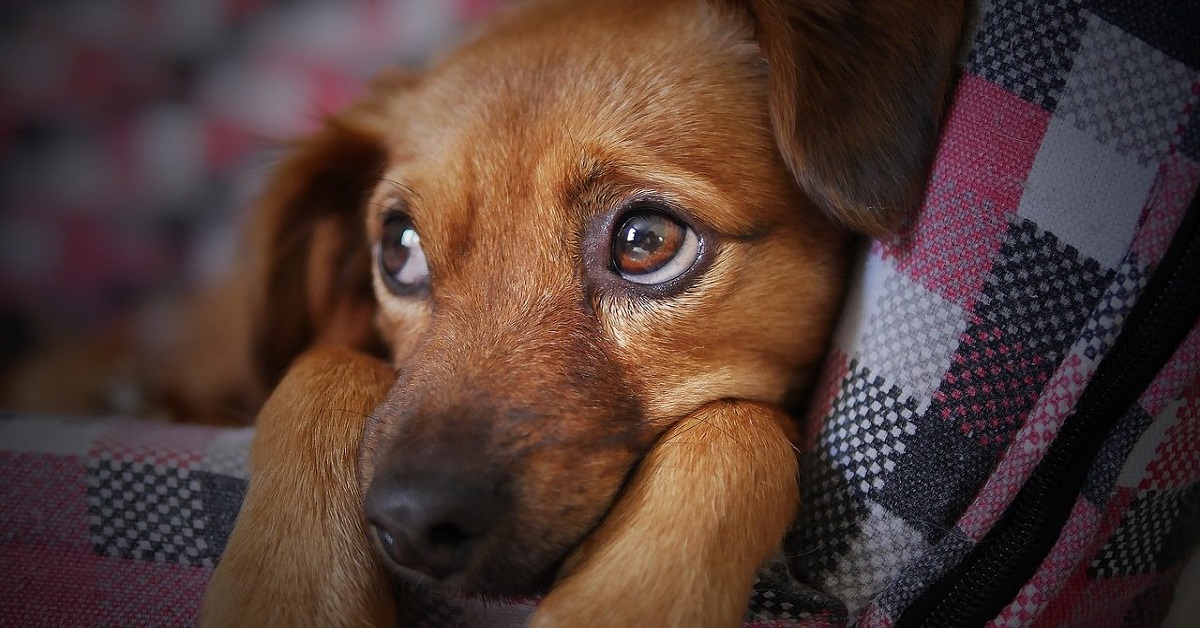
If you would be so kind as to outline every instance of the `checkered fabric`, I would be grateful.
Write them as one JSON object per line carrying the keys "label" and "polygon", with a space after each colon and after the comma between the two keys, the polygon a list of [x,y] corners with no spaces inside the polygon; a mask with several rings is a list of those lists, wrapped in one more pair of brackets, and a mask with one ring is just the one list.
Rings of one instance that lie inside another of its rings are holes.
{"label": "checkered fabric", "polygon": [[[980,10],[920,217],[906,237],[874,243],[864,252],[839,331],[814,394],[802,463],[804,507],[780,557],[763,568],[748,605],[747,626],[889,626],[928,586],[957,565],[985,537],[1041,460],[1145,289],[1200,185],[1200,5],[1186,0],[990,0]],[[0,624],[188,624],[244,490],[244,455],[250,432],[127,423],[8,419],[0,423],[0,532]],[[1175,580],[1200,531],[1200,331],[1195,327],[1109,435],[1093,462],[1061,535],[1045,559],[992,625],[1155,625],[1167,612]],[[402,611],[408,625],[522,625],[536,600],[464,600],[430,593]]]}
{"label": "checkered fabric", "polygon": [[[1046,452],[1140,296],[1200,184],[1200,5],[1191,2],[1100,0],[996,0],[984,3],[946,125],[922,213],[909,236],[874,244],[865,256],[810,413],[811,438],[803,459],[804,507],[787,545],[790,568],[802,582],[834,598],[842,616],[862,626],[890,626],[930,584],[956,566],[987,535]],[[1192,332],[1111,434],[1094,461],[1056,545],[993,625],[1154,625],[1165,616],[1175,581],[1200,532],[1200,326]]]}
{"label": "checkered fabric", "polygon": [[0,418],[0,584],[0,626],[193,625],[203,591],[231,531],[246,488],[248,446],[253,433],[250,429],[219,429],[110,419],[85,421],[47,417],[27,418]]}

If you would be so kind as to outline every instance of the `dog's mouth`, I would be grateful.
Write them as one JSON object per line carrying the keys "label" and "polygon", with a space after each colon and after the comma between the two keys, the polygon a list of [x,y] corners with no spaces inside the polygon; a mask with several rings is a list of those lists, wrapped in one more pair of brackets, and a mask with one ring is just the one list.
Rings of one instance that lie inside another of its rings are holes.
{"label": "dog's mouth", "polygon": [[417,590],[434,589],[454,594],[488,597],[519,596],[542,596],[551,588],[563,559],[558,559],[540,573],[515,578],[511,575],[504,577],[482,577],[480,572],[491,572],[495,570],[467,568],[463,571],[446,573],[437,566],[413,556],[411,548],[404,547],[405,541],[395,539],[390,533],[371,526],[372,542],[392,577],[406,587]]}
{"label": "dog's mouth", "polygon": [[[585,506],[592,514],[581,521],[574,511],[564,519],[545,515],[560,505],[520,504],[520,498],[502,485],[471,483],[465,486],[450,481],[405,481],[410,488],[397,493],[393,481],[376,479],[367,493],[366,512],[372,544],[391,575],[402,584],[419,589],[430,588],[470,596],[540,596],[550,590],[571,555],[605,521],[639,466],[642,455],[637,455],[606,499],[595,501]],[[424,517],[412,517],[413,508],[421,501]],[[413,483],[427,485],[430,491],[412,490]],[[521,510],[542,514],[521,516]],[[576,523],[563,523],[566,518]]]}
{"label": "dog's mouth", "polygon": [[391,575],[402,583],[416,589],[433,588],[453,593],[476,596],[542,596],[550,589],[568,555],[578,545],[578,541],[556,553],[542,552],[545,556],[535,557],[523,550],[521,540],[506,543],[500,538],[474,538],[452,526],[444,526],[430,531],[433,545],[418,546],[409,536],[394,533],[372,522],[369,528],[372,544]]}

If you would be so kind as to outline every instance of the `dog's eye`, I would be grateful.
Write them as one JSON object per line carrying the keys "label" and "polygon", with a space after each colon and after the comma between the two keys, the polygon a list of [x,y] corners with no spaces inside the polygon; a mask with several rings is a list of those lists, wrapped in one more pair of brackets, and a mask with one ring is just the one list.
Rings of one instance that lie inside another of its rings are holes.
{"label": "dog's eye", "polygon": [[614,270],[628,281],[648,285],[661,284],[676,278],[693,266],[700,254],[700,241],[694,230],[662,212],[649,209],[641,209],[628,214],[622,218],[613,238],[612,255]]}
{"label": "dog's eye", "polygon": [[402,214],[394,214],[387,217],[384,222],[378,256],[379,269],[385,285],[394,293],[400,295],[412,295],[421,292],[428,287],[429,271],[425,255],[421,246],[419,234],[408,217]]}

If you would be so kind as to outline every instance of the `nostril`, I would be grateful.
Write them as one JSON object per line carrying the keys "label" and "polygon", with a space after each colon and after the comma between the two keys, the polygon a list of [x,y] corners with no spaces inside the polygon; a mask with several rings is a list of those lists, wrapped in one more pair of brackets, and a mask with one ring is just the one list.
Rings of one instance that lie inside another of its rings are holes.
{"label": "nostril", "polygon": [[388,557],[399,564],[404,564],[406,561],[405,557],[400,553],[395,537],[390,533],[382,528],[373,526],[373,528],[380,543]]}
{"label": "nostril", "polygon": [[429,531],[428,538],[432,545],[450,548],[456,548],[464,546],[471,540],[471,536],[465,532],[459,527],[451,523],[442,523],[434,525]]}

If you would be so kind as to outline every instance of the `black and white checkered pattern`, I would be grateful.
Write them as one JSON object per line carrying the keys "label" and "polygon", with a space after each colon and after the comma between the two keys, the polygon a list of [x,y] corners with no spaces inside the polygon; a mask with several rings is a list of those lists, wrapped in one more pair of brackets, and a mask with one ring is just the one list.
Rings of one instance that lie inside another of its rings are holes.
{"label": "black and white checkered pattern", "polygon": [[835,468],[843,474],[851,489],[862,495],[871,495],[884,489],[886,476],[897,468],[897,460],[907,452],[906,442],[916,435],[916,401],[902,397],[900,389],[888,386],[879,376],[873,376],[855,363],[850,366],[850,373],[833,405],[835,419],[825,425],[819,436],[822,453],[829,456]]}
{"label": "black and white checkered pattern", "polygon": [[1124,576],[1159,571],[1179,563],[1187,557],[1188,550],[1200,539],[1200,484],[1195,484],[1182,490],[1147,491],[1139,495],[1126,513],[1117,530],[1091,561],[1088,570],[1089,577],[1096,578]]}
{"label": "black and white checkered pattern", "polygon": [[1155,161],[1165,154],[1171,141],[1188,118],[1186,106],[1190,99],[1189,77],[1193,72],[1187,66],[1119,28],[1092,14],[1084,13],[1088,22],[1074,63],[1076,71],[1072,72],[1058,101],[1056,112],[1079,129],[1086,131],[1100,143],[1110,145],[1121,155],[1132,154],[1141,165]]}
{"label": "black and white checkered pattern", "polygon": [[983,17],[968,65],[969,71],[1009,90],[1026,100],[1053,111],[1073,64],[1074,53],[1080,45],[1080,32],[1087,26],[1078,0],[996,0]]}
{"label": "black and white checkered pattern", "polygon": [[106,457],[88,460],[88,488],[91,540],[97,552],[111,556],[206,566],[211,567],[219,555],[208,530],[209,520],[204,504],[201,479],[190,469],[165,466],[153,463],[116,461]]}
{"label": "black and white checkered pattern", "polygon": [[1017,220],[1007,233],[974,311],[982,319],[997,326],[1003,333],[1004,343],[1025,354],[1042,357],[1051,368],[1078,334],[1112,279],[1113,272],[1102,268],[1095,260],[1082,257],[1074,247],[1061,244],[1058,238],[1026,220]]}
{"label": "black and white checkered pattern", "polygon": [[231,532],[247,486],[245,478],[206,469],[219,462],[230,468],[245,469],[248,430],[227,433],[239,436],[226,453],[214,459],[204,458],[199,468],[160,461],[140,461],[127,455],[113,457],[105,453],[88,459],[88,508],[91,542],[97,552],[110,556],[211,567],[222,553]]}

